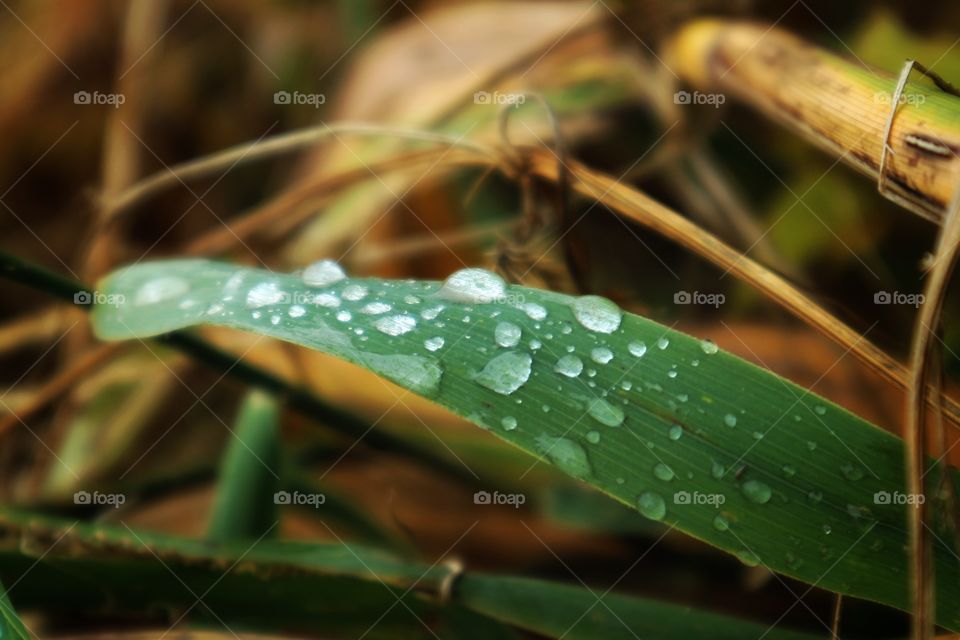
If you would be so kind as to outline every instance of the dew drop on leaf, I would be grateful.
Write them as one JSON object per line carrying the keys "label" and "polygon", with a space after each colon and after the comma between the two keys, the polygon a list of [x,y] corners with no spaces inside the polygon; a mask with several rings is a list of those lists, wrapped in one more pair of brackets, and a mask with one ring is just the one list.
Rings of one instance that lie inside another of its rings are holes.
{"label": "dew drop on leaf", "polygon": [[703,339],[700,343],[701,350],[708,355],[712,355],[718,353],[718,346],[712,341],[708,339]]}
{"label": "dew drop on leaf", "polygon": [[571,305],[574,316],[579,323],[588,330],[608,334],[612,333],[619,327],[622,317],[622,312],[614,302],[600,296],[586,295],[575,299]]}
{"label": "dew drop on leaf", "polygon": [[507,431],[511,431],[517,429],[517,420],[512,416],[505,416],[501,421],[501,426]]}
{"label": "dew drop on leaf", "polygon": [[640,357],[644,356],[647,351],[647,347],[645,343],[641,341],[633,341],[628,344],[628,349],[631,354],[636,357]]}
{"label": "dew drop on leaf", "polygon": [[554,437],[544,434],[535,439],[539,451],[561,470],[574,477],[583,479],[592,476],[592,469],[586,452],[582,446],[574,441],[563,437]]}
{"label": "dew drop on leaf", "polygon": [[506,297],[506,284],[501,277],[487,270],[476,268],[466,268],[458,271],[450,275],[436,293],[437,297],[454,302],[478,304],[487,304],[502,300]]}
{"label": "dew drop on leaf", "polygon": [[527,353],[515,351],[510,351],[499,355],[490,360],[480,372],[473,379],[481,385],[502,395],[510,395],[522,386],[530,377],[532,362],[532,357]]}
{"label": "dew drop on leaf", "polygon": [[761,481],[755,480],[749,480],[743,483],[741,489],[745,497],[750,501],[756,504],[765,504],[772,498],[772,491],[768,485]]}
{"label": "dew drop on leaf", "polygon": [[598,364],[607,364],[612,360],[614,356],[612,351],[605,347],[598,347],[591,350],[591,359]]}
{"label": "dew drop on leaf", "polygon": [[664,499],[658,494],[654,492],[648,491],[640,494],[637,499],[637,506],[640,513],[651,520],[660,521],[666,516],[666,505]]}
{"label": "dew drop on leaf", "polygon": [[567,377],[574,378],[580,375],[583,369],[583,363],[578,356],[571,355],[565,355],[558,360],[554,368],[554,371]]}
{"label": "dew drop on leaf", "polygon": [[424,347],[429,351],[433,352],[438,350],[443,347],[445,342],[444,337],[439,336],[429,338],[424,341]]}
{"label": "dew drop on leaf", "polygon": [[325,259],[311,264],[305,268],[302,274],[302,279],[305,284],[312,287],[324,287],[346,278],[346,274],[340,265],[333,260]]}
{"label": "dew drop on leaf", "polygon": [[495,341],[500,347],[509,348],[516,346],[519,342],[521,337],[522,331],[520,327],[514,324],[507,322],[500,322],[495,329]]}
{"label": "dew drop on leaf", "polygon": [[622,409],[600,398],[595,398],[589,401],[587,413],[596,420],[601,423],[611,427],[616,427],[621,425],[624,420],[624,413]]}
{"label": "dew drop on leaf", "polygon": [[189,284],[184,280],[180,278],[172,276],[161,277],[155,278],[143,284],[138,290],[134,297],[134,305],[139,306],[151,305],[178,297],[183,295],[189,291]]}
{"label": "dew drop on leaf", "polygon": [[671,481],[675,475],[674,471],[666,463],[659,463],[654,466],[653,473],[659,479],[665,481]]}

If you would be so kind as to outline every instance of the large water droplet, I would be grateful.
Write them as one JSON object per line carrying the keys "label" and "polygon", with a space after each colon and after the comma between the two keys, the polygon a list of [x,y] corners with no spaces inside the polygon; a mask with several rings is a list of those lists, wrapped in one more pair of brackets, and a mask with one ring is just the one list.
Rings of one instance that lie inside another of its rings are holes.
{"label": "large water droplet", "polygon": [[675,474],[671,467],[664,463],[659,463],[654,466],[653,473],[659,479],[665,481],[671,481],[675,476]]}
{"label": "large water droplet", "polygon": [[664,499],[658,494],[654,492],[648,491],[640,494],[637,499],[637,506],[640,513],[651,520],[660,521],[666,516],[666,505]]}
{"label": "large water droplet", "polygon": [[460,270],[450,275],[445,281],[437,293],[437,297],[455,302],[479,304],[487,304],[506,299],[506,284],[501,277],[487,270],[476,268],[469,268]]}
{"label": "large water droplet", "polygon": [[313,263],[304,269],[302,276],[302,280],[306,285],[316,287],[324,287],[343,279],[347,276],[341,266],[337,262],[327,259]]}
{"label": "large water droplet", "polygon": [[598,364],[605,364],[610,362],[614,356],[612,351],[605,347],[598,347],[591,350],[591,359]]}
{"label": "large water droplet", "polygon": [[256,308],[279,303],[285,299],[286,295],[279,287],[276,282],[260,282],[249,290],[246,300],[246,304],[248,308]]}
{"label": "large water droplet", "polygon": [[490,360],[483,369],[474,378],[479,384],[500,394],[505,395],[511,394],[522,386],[530,377],[532,362],[532,358],[528,353],[511,351],[499,355]]}
{"label": "large water droplet", "polygon": [[574,477],[583,479],[589,477],[592,473],[592,468],[584,448],[575,441],[562,437],[553,437],[543,434],[536,439],[537,449],[555,465],[563,471]]}
{"label": "large water droplet", "polygon": [[616,427],[622,424],[624,420],[624,413],[622,409],[600,398],[595,398],[589,401],[588,408],[588,414],[599,422],[611,427]]}
{"label": "large water droplet", "polygon": [[188,282],[179,277],[169,276],[165,276],[156,278],[145,283],[141,286],[135,295],[134,300],[134,305],[139,306],[150,305],[175,298],[181,296],[189,291],[189,286]]}
{"label": "large water droplet", "polygon": [[567,377],[574,378],[580,375],[583,369],[583,363],[579,357],[572,355],[565,355],[558,360],[554,368],[555,371]]}
{"label": "large water droplet", "polygon": [[393,336],[402,335],[411,331],[416,328],[417,321],[414,316],[407,314],[396,315],[379,318],[374,324],[377,329],[383,333]]}
{"label": "large water droplet", "polygon": [[622,317],[622,312],[614,302],[599,296],[588,295],[576,298],[571,305],[574,316],[581,325],[591,331],[608,334],[612,333],[619,327]]}
{"label": "large water droplet", "polygon": [[514,324],[507,322],[500,322],[495,329],[495,341],[500,347],[510,348],[515,346],[520,342],[522,331],[520,327]]}
{"label": "large water droplet", "polygon": [[742,492],[749,501],[758,504],[765,504],[772,498],[772,491],[770,487],[761,481],[755,480],[749,480],[744,482],[741,488]]}

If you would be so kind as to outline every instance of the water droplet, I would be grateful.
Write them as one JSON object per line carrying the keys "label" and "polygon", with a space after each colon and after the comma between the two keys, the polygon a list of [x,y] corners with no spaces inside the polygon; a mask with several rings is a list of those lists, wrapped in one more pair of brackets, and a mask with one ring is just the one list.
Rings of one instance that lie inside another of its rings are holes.
{"label": "water droplet", "polygon": [[421,303],[421,299],[417,296],[408,294],[404,296],[403,300],[405,304],[410,305],[416,305]]}
{"label": "water droplet", "polygon": [[726,471],[725,467],[721,464],[716,461],[712,461],[711,470],[711,474],[713,478],[717,479],[721,479],[725,475]]}
{"label": "water droplet", "polygon": [[345,310],[340,310],[336,315],[336,319],[341,322],[348,322],[352,319],[352,315],[349,311]]}
{"label": "water droplet", "polygon": [[752,552],[747,550],[742,550],[736,553],[739,560],[745,565],[750,567],[754,567],[760,565],[760,560],[758,556]]}
{"label": "water droplet", "polygon": [[592,473],[592,469],[586,452],[580,444],[564,437],[553,437],[543,434],[536,439],[537,449],[555,465],[563,471],[576,478],[588,478]]}
{"label": "water droplet", "polygon": [[589,330],[607,334],[613,333],[619,327],[622,317],[622,312],[614,302],[599,296],[588,295],[576,298],[571,305],[574,316],[581,325]]}
{"label": "water droplet", "polygon": [[850,463],[843,463],[840,468],[843,475],[847,480],[853,481],[857,481],[863,478],[864,472],[859,468]]}
{"label": "water droplet", "polygon": [[637,499],[637,506],[640,513],[651,520],[662,521],[666,514],[666,506],[665,502],[661,496],[654,492],[648,491],[640,494]]}
{"label": "water droplet", "polygon": [[345,300],[352,301],[359,301],[368,295],[369,290],[366,286],[355,284],[350,284],[344,288],[341,295]]}
{"label": "water droplet", "polygon": [[824,534],[829,536],[832,532],[832,527],[828,524],[824,524],[822,528]]}
{"label": "water droplet", "polygon": [[506,284],[502,278],[494,273],[484,269],[474,268],[466,268],[458,271],[450,275],[444,282],[441,288],[437,291],[436,296],[443,299],[461,303],[488,304],[506,298]]}
{"label": "water droplet", "polygon": [[389,304],[378,301],[367,303],[361,310],[362,313],[370,315],[378,315],[389,312],[392,308]]}
{"label": "water droplet", "polygon": [[528,353],[510,351],[499,355],[488,362],[481,372],[476,375],[474,379],[483,386],[503,395],[509,395],[518,389],[530,378],[532,358]]}
{"label": "water droplet", "polygon": [[271,324],[275,326],[278,325],[281,319],[282,318],[278,315],[275,314],[271,316],[270,320]]}
{"label": "water droplet", "polygon": [[313,297],[313,302],[320,306],[328,308],[336,308],[341,305],[341,301],[336,295],[329,293],[322,293]]}
{"label": "water droplet", "polygon": [[735,415],[729,413],[724,416],[723,420],[725,425],[729,427],[735,427],[737,423],[737,419]]}
{"label": "water droplet", "polygon": [[718,353],[718,346],[712,341],[708,339],[703,339],[700,343],[701,350],[708,355],[712,355]]}
{"label": "water droplet", "polygon": [[151,305],[184,295],[188,292],[190,288],[188,282],[179,277],[169,276],[165,276],[156,278],[145,283],[141,286],[135,295],[134,300],[134,305],[139,306]]}
{"label": "water droplet", "polygon": [[363,357],[364,364],[374,371],[380,374],[399,385],[408,388],[421,395],[432,396],[438,392],[443,371],[437,361],[431,357],[418,356],[401,354],[387,354],[365,353]]}
{"label": "water droplet", "polygon": [[640,357],[644,356],[647,351],[647,347],[645,343],[641,341],[633,341],[628,344],[628,349],[631,354],[636,357]]}
{"label": "water droplet", "polygon": [[532,339],[529,343],[529,347],[534,351],[538,350],[542,347],[542,343],[538,340],[536,339]]}
{"label": "water droplet", "polygon": [[299,305],[292,305],[288,311],[288,315],[292,318],[298,318],[304,316],[306,312],[306,310],[303,306]]}
{"label": "water droplet", "polygon": [[788,477],[793,477],[796,473],[796,469],[792,465],[786,464],[782,468],[784,475]]}
{"label": "water droplet", "polygon": [[495,340],[498,345],[505,348],[510,348],[516,346],[519,342],[521,337],[522,331],[520,327],[514,324],[507,322],[500,322],[495,329]]}
{"label": "water droplet", "polygon": [[517,421],[515,417],[509,416],[505,416],[501,421],[501,426],[507,431],[511,431],[517,428]]}
{"label": "water droplet", "polygon": [[665,350],[669,345],[669,339],[666,337],[662,337],[657,340],[657,347],[661,350]]}
{"label": "water droplet", "polygon": [[554,368],[554,371],[567,377],[574,378],[580,375],[583,369],[583,363],[579,357],[572,355],[565,355],[558,360]]}
{"label": "water droplet", "polygon": [[663,463],[659,463],[654,466],[653,473],[659,479],[665,481],[671,481],[675,476],[674,471],[667,465]]}
{"label": "water droplet", "polygon": [[612,351],[604,346],[592,349],[591,354],[591,359],[598,364],[605,364],[610,362],[614,356]]}
{"label": "water droplet", "polygon": [[279,287],[276,282],[260,282],[249,290],[246,300],[246,304],[248,308],[257,308],[278,303],[284,300],[285,294]]}
{"label": "water droplet", "polygon": [[346,274],[340,265],[332,260],[326,259],[311,264],[304,269],[302,276],[304,284],[314,287],[324,287],[346,278]]}
{"label": "water droplet", "polygon": [[672,369],[667,372],[668,377],[672,379],[677,377],[677,371],[673,369]]}
{"label": "water droplet", "polygon": [[817,491],[810,491],[807,495],[809,501],[815,504],[819,503],[822,499],[822,493]]}
{"label": "water droplet", "polygon": [[620,384],[621,389],[625,391],[629,391],[632,389],[633,385],[632,381],[627,380],[623,380]]}
{"label": "water droplet", "polygon": [[424,341],[424,347],[429,351],[433,352],[438,350],[443,347],[445,342],[444,337],[439,336],[429,338]]}
{"label": "water droplet", "polygon": [[442,305],[438,305],[425,309],[421,313],[421,317],[426,320],[434,320],[445,307]]}
{"label": "water droplet", "polygon": [[586,435],[587,441],[592,444],[598,444],[601,438],[601,434],[597,431],[589,431]]}
{"label": "water droplet", "polygon": [[417,321],[414,316],[407,314],[396,315],[379,318],[374,324],[377,329],[383,333],[392,336],[396,336],[405,334],[416,328]]}
{"label": "water droplet", "polygon": [[825,406],[821,405],[815,405],[813,409],[816,414],[822,416],[826,414],[827,410]]}
{"label": "water droplet", "polygon": [[742,492],[749,501],[758,504],[765,504],[772,498],[772,491],[769,486],[762,482],[757,480],[749,480],[744,482],[741,488]]}
{"label": "water droplet", "polygon": [[724,532],[729,530],[729,520],[724,516],[719,514],[714,517],[713,522],[713,527],[719,531]]}
{"label": "water droplet", "polygon": [[528,317],[536,321],[541,321],[545,319],[548,314],[546,309],[541,305],[533,302],[523,303],[522,308]]}
{"label": "water droplet", "polygon": [[611,427],[616,427],[622,424],[624,420],[624,413],[622,409],[600,398],[596,398],[589,401],[588,410],[588,414],[599,422]]}

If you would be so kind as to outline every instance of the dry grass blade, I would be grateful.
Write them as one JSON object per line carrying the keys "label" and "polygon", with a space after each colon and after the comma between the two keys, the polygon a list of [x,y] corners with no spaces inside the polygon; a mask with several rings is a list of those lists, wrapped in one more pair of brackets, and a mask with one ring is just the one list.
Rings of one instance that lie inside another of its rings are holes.
{"label": "dry grass blade", "polygon": [[[797,317],[810,324],[852,353],[886,380],[903,389],[908,389],[910,381],[906,368],[860,334],[841,322],[801,291],[763,266],[742,254],[676,212],[644,194],[608,176],[571,161],[568,166],[575,191],[599,202],[630,219],[678,243],[756,288]],[[548,151],[529,150],[530,168],[539,175],[553,181],[557,178],[556,160]],[[960,425],[960,403],[948,397],[943,397],[944,416],[955,425]],[[927,402],[936,403],[936,397],[930,394]]]}

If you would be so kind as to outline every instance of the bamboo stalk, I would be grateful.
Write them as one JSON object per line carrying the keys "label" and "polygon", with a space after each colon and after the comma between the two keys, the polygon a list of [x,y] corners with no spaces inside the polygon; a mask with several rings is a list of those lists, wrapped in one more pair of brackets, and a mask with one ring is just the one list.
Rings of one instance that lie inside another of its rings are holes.
{"label": "bamboo stalk", "polygon": [[[700,90],[728,93],[768,115],[876,180],[897,80],[894,75],[827,52],[781,30],[754,23],[717,20],[699,20],[684,26],[671,41],[668,63],[682,77]],[[939,224],[960,179],[960,97],[925,83],[907,82],[889,132],[889,149],[884,171],[885,195],[915,213]]]}

